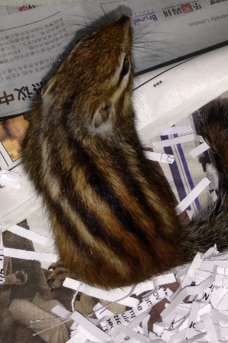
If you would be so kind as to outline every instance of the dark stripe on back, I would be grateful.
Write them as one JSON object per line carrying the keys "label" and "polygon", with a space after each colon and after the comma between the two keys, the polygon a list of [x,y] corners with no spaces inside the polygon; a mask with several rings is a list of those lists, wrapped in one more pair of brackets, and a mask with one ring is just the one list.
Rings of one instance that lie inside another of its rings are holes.
{"label": "dark stripe on back", "polygon": [[[136,180],[131,171],[124,155],[119,148],[115,156],[116,160],[118,158],[117,163],[121,166],[120,170],[113,165],[113,169],[117,170],[119,173],[121,170],[121,177],[124,183],[138,201],[145,214],[150,218],[152,222],[155,222],[154,229],[158,237],[162,238],[166,241],[170,241],[166,234],[162,229],[159,223],[160,219],[158,214],[157,214],[148,202],[145,195],[142,190],[139,182]],[[99,176],[99,172],[95,164],[91,161],[91,157],[87,153],[79,144],[75,137],[71,134],[71,128],[67,127],[67,113],[70,112],[75,99],[76,94],[73,94],[71,98],[68,99],[64,107],[64,112],[62,116],[62,124],[66,131],[66,135],[72,137],[69,137],[69,146],[74,143],[77,147],[78,153],[81,157],[81,164],[86,166],[90,161],[90,165],[88,165],[88,169],[96,171],[96,175],[94,175],[94,179],[96,177],[95,185],[96,189],[100,183]],[[147,179],[152,177],[148,173],[146,166],[142,167],[142,165],[147,163],[142,150],[140,147],[140,143],[136,141],[136,146],[134,147],[136,151],[137,158],[139,162],[138,165],[141,175]],[[112,195],[111,199],[104,198],[104,200],[109,201],[109,205],[114,203],[111,202],[116,198],[118,203],[120,202],[115,195],[113,188],[110,192],[110,185],[108,185],[103,174],[101,182],[102,182],[107,184],[109,189],[105,193]],[[98,192],[102,197],[101,190],[97,189]],[[133,142],[128,142],[131,148]],[[78,156],[75,156],[76,160],[78,160]],[[120,205],[121,209],[123,209],[123,205]],[[127,215],[121,212],[120,210],[120,214]],[[135,232],[139,229],[136,228],[134,232]],[[126,227],[126,223],[122,225]],[[147,245],[147,241],[143,243]],[[73,153],[76,151],[72,149]],[[113,206],[110,207],[114,210]],[[134,135],[137,135],[136,131]],[[117,210],[118,206],[115,207]],[[127,225],[130,226],[129,222]],[[141,229],[142,236],[143,232]],[[119,215],[116,216],[119,218]]]}
{"label": "dark stripe on back", "polygon": [[[67,172],[63,170],[59,157],[59,153],[55,146],[52,146],[51,154],[53,157],[54,163],[54,167],[52,166],[51,172],[58,180],[60,184],[61,190],[63,197],[67,198],[73,210],[74,210],[90,233],[94,238],[102,242],[118,256],[122,256],[126,259],[131,254],[121,243],[121,241],[107,234],[107,233],[101,222],[98,219],[95,213],[85,205],[79,194],[77,194],[72,190],[74,190],[74,186],[71,175],[71,172]],[[71,235],[74,235],[77,229],[73,223],[71,223]],[[138,263],[138,259],[132,254],[131,259],[136,260],[133,262]]]}
{"label": "dark stripe on back", "polygon": [[[81,250],[87,254],[89,253],[89,247],[84,241],[83,242],[78,234],[78,233],[75,229],[73,222],[72,224],[69,218],[65,216],[64,212],[62,209],[61,205],[60,205],[52,199],[47,190],[45,192],[45,198],[47,202],[48,206],[51,211],[51,212],[55,214],[59,223],[63,228],[63,230],[65,230],[67,234],[77,247]],[[61,201],[61,199],[58,200]]]}
{"label": "dark stripe on back", "polygon": [[[75,105],[75,101],[77,98],[77,89],[67,100],[62,111],[61,122],[59,123],[65,130],[65,135],[68,141],[68,148],[73,153],[75,161],[79,161],[82,166],[86,168],[85,172],[88,178],[88,181],[93,189],[101,197],[103,201],[108,203],[109,206],[119,221],[127,231],[135,236],[142,245],[142,249],[151,255],[159,266],[159,257],[154,249],[152,249],[153,242],[150,242],[144,233],[134,222],[134,220],[128,210],[123,207],[111,186],[106,180],[104,175],[100,176],[95,163],[91,159],[88,153],[80,145],[77,139],[72,133],[72,127],[68,125],[68,115],[72,110],[72,106]],[[62,170],[55,176],[64,175],[64,171]],[[70,200],[71,206],[76,200],[75,198]],[[68,198],[71,193],[72,187],[67,194]],[[86,227],[91,231],[91,223]],[[86,218],[81,218],[83,222],[87,222]],[[55,165],[57,160],[57,155],[55,159]],[[74,186],[72,180],[71,187]],[[87,213],[87,209],[84,212],[85,215]],[[59,165],[61,168],[61,159]],[[96,231],[100,230],[99,226]],[[73,198],[77,195],[73,194]],[[62,185],[66,184],[64,181]],[[95,217],[95,214],[91,215]]]}
{"label": "dark stripe on back", "polygon": [[[85,241],[80,238],[80,234],[78,234],[77,229],[74,223],[72,223],[70,219],[66,216],[61,206],[51,198],[51,197],[46,190],[45,195],[48,205],[51,210],[56,216],[59,223],[65,231],[68,236],[80,250],[80,253],[84,254],[87,257],[95,258],[98,253],[102,251],[102,247],[99,252],[96,248],[96,255],[92,254],[91,256],[91,248]],[[103,238],[102,231],[92,230],[92,234],[94,234],[95,238],[106,240],[106,244],[111,247],[115,254],[119,256],[124,256],[126,260],[130,257],[123,248],[118,241],[113,238],[107,237],[107,234]],[[138,259],[134,256],[131,256],[131,261],[135,264],[139,263]],[[80,212],[79,215],[81,218]]]}
{"label": "dark stripe on back", "polygon": [[85,167],[85,174],[88,178],[88,182],[94,191],[101,197],[103,201],[107,203],[119,221],[125,229],[135,236],[144,247],[144,248],[149,249],[150,254],[153,254],[157,261],[159,256],[155,256],[155,251],[151,251],[152,242],[150,242],[142,230],[138,227],[133,218],[129,212],[121,203],[114,191],[110,183],[106,180],[104,175],[101,176],[96,166],[91,157],[80,144],[76,138],[72,136],[72,135],[66,124],[67,120],[63,118],[62,123],[66,131],[66,136],[68,140],[68,146],[71,151],[73,155],[75,160],[80,162],[81,166]]}
{"label": "dark stripe on back", "polygon": [[[170,205],[167,201],[172,201],[172,204],[174,208],[175,206],[175,198],[174,193],[173,193],[167,180],[163,174],[159,172],[157,168],[152,169],[151,166],[151,161],[149,161],[145,158],[144,153],[140,146],[140,143],[135,142],[134,149],[136,151],[138,162],[139,160],[139,169],[141,174],[148,180],[153,180],[155,191],[158,195],[160,193],[161,198],[161,202],[163,201]],[[162,229],[161,225],[163,222],[163,228],[164,226],[164,222],[162,212],[163,209],[161,207],[161,212],[159,218],[157,215],[157,217],[160,222],[160,225],[159,223],[161,234],[162,234]],[[172,239],[166,238],[162,236],[162,238],[166,239],[166,240],[171,242],[174,240]],[[130,142],[127,143],[131,146],[132,146]],[[173,211],[173,212],[175,216],[175,211]]]}
{"label": "dark stripe on back", "polygon": [[[151,222],[155,222],[154,229],[155,230],[157,235],[163,239],[167,241],[169,241],[169,240],[161,230],[160,227],[158,230],[159,222],[158,224],[158,219],[159,215],[158,214],[155,210],[149,203],[144,193],[143,192],[139,181],[133,176],[127,161],[124,155],[121,150],[122,149],[116,149],[117,152],[115,156],[116,161],[120,168],[115,168],[114,164],[113,167],[116,171],[121,173],[121,177],[127,187],[128,188],[139,203],[143,211],[151,220]],[[142,175],[142,171],[140,167],[143,162],[144,161],[140,161],[137,165],[139,169],[140,174]],[[153,172],[152,169],[151,172]]]}

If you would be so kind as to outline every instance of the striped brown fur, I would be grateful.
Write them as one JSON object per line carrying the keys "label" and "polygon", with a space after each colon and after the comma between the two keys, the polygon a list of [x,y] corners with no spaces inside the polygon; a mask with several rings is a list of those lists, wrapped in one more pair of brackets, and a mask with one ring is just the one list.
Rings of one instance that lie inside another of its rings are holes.
{"label": "striped brown fur", "polygon": [[107,288],[116,287],[137,283],[183,262],[183,254],[177,244],[181,229],[175,210],[176,201],[157,163],[146,160],[135,129],[132,101],[133,64],[132,55],[132,31],[129,18],[123,17],[104,27],[96,33],[80,41],[73,49],[44,88],[41,101],[33,104],[30,126],[25,139],[23,159],[24,165],[37,190],[43,197],[53,228],[57,247],[62,261],[74,277],[87,283]]}

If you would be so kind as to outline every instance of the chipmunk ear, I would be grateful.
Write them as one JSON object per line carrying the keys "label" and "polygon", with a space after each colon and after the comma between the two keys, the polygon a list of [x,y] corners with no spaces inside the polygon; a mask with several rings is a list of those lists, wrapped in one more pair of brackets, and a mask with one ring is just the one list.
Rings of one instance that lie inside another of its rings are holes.
{"label": "chipmunk ear", "polygon": [[112,103],[110,102],[104,102],[96,111],[94,114],[92,122],[92,128],[94,132],[95,133],[102,134],[112,130],[112,121],[114,109]]}

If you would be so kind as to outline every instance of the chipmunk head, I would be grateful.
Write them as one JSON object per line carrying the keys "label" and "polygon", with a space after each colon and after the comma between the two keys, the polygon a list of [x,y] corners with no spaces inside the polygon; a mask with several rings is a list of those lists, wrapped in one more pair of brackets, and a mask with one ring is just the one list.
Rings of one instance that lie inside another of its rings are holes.
{"label": "chipmunk head", "polygon": [[87,37],[79,41],[62,64],[52,82],[50,80],[44,95],[54,95],[64,112],[65,119],[69,119],[73,126],[82,129],[84,134],[95,135],[106,135],[112,132],[124,118],[131,113],[131,97],[133,73],[132,48],[132,32],[130,18],[126,16],[122,16],[117,20],[103,27],[99,30]]}

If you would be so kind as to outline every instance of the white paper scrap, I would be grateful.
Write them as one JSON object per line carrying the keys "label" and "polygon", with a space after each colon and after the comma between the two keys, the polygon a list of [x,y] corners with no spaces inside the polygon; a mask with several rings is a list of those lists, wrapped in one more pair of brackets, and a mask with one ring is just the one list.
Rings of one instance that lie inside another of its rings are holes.
{"label": "white paper scrap", "polygon": [[[189,329],[187,328],[180,330],[174,330],[174,332],[173,336],[171,332],[171,336],[170,339],[168,335],[168,340],[165,342],[170,343],[174,343],[179,342],[183,339],[185,338],[187,330]],[[163,335],[162,338],[164,337]]]}
{"label": "white paper scrap", "polygon": [[93,307],[93,311],[94,311],[96,316],[99,320],[104,318],[105,317],[109,317],[113,315],[113,313],[99,302]]}
{"label": "white paper scrap", "polygon": [[145,292],[150,291],[160,286],[169,284],[174,283],[176,282],[176,278],[174,274],[172,273],[166,273],[168,274],[163,274],[152,278],[143,282],[137,284],[134,289],[133,292],[133,294],[138,295]]}
{"label": "white paper scrap", "polygon": [[194,327],[197,320],[197,315],[201,305],[200,304],[199,302],[193,302],[190,312],[188,320],[188,328],[185,334],[185,338],[187,339],[191,337],[192,335],[192,330]]}
{"label": "white paper scrap", "polygon": [[86,343],[86,342],[88,343],[88,339],[87,338],[84,334],[85,333],[78,332],[74,334],[66,343]]}
{"label": "white paper scrap", "polygon": [[124,312],[120,314],[115,315],[107,319],[100,322],[100,325],[105,332],[110,332],[111,330],[116,328],[117,326],[122,325],[126,326],[139,315],[147,311],[152,307],[163,299],[167,298],[169,295],[165,290],[161,288],[162,289],[152,291],[152,294],[150,295],[141,302],[140,302],[136,308],[133,308]]}
{"label": "white paper scrap", "polygon": [[217,247],[215,244],[214,246],[210,248],[204,253],[202,258],[204,259],[202,260],[208,259],[212,257],[217,256],[219,253],[218,249],[217,251]]}
{"label": "white paper scrap", "polygon": [[148,326],[150,318],[150,315],[147,315],[142,321],[142,326],[144,334],[147,336],[149,335],[149,330]]}
{"label": "white paper scrap", "polygon": [[143,327],[139,326],[142,322],[148,315],[148,311],[145,312],[140,314],[136,316],[133,320],[128,323],[121,324],[117,326],[113,327],[113,328],[110,332],[110,333],[112,337],[116,337],[119,336],[120,333],[124,331],[122,330],[126,327],[133,329],[134,329],[139,332],[142,333],[142,328]]}
{"label": "white paper scrap", "polygon": [[226,303],[227,305],[227,310],[228,308],[228,304],[226,299],[225,299],[228,294],[228,290],[224,288],[216,288],[212,293],[210,298],[210,302],[213,307],[214,308],[219,309],[222,302],[223,307]]}
{"label": "white paper scrap", "polygon": [[44,253],[40,253],[32,251],[23,250],[19,249],[9,248],[4,247],[4,256],[21,259],[28,260],[33,260],[41,262],[44,261],[51,263],[49,264],[57,262],[58,259],[58,255],[54,254]]}
{"label": "white paper scrap", "polygon": [[205,332],[198,334],[197,334],[191,338],[186,341],[186,339],[185,339],[180,342],[177,343],[192,343],[196,342],[195,343],[199,342],[201,343],[205,343],[207,342],[203,339],[206,335],[206,334]]}
{"label": "white paper scrap", "polygon": [[[127,306],[131,307],[135,307],[138,305],[139,301],[138,299],[128,296],[131,290],[131,287],[127,287],[122,289],[119,288],[108,291],[106,290],[90,286],[84,283],[80,285],[80,292],[96,298],[118,303]],[[74,290],[77,290],[79,286],[80,282],[71,278],[66,278],[63,284],[63,286]],[[123,297],[126,296],[126,298]]]}
{"label": "white paper scrap", "polygon": [[193,260],[193,261],[189,267],[189,268],[186,274],[181,283],[182,285],[182,287],[184,287],[190,284],[194,280],[195,276],[196,270],[198,270],[202,263],[202,255],[201,253],[197,253]]}
{"label": "white paper scrap", "polygon": [[[114,314],[110,311],[102,306],[99,302],[94,307],[95,314],[99,320],[89,320],[76,312],[72,314],[61,307],[56,306],[52,311],[63,319],[73,318],[74,322],[72,329],[72,337],[69,343],[102,342],[109,342],[122,343],[127,340],[130,343],[136,343],[140,342],[147,343],[151,342],[164,343],[183,343],[187,342],[206,343],[216,343],[222,341],[226,342],[228,335],[228,316],[226,308],[228,309],[228,291],[224,287],[224,281],[228,275],[227,251],[219,255],[215,247],[210,249],[204,254],[198,253],[195,257],[191,265],[187,266],[182,270],[183,278],[182,283],[174,295],[170,297],[171,291],[165,289],[158,284],[162,281],[162,275],[135,286],[131,293],[140,295],[142,300],[138,305],[122,313]],[[154,305],[163,299],[168,299],[169,303],[161,314],[162,321],[153,323],[153,331],[149,331],[148,324],[151,318],[150,312]],[[172,273],[164,274],[164,280],[172,281],[176,280]],[[221,277],[223,282],[216,284],[216,277]],[[107,291],[109,294],[116,295],[114,291]],[[201,268],[209,269],[210,271],[201,270]],[[220,309],[220,304],[223,304],[223,310]],[[77,281],[73,284],[78,287]],[[201,283],[197,283],[200,278]]]}
{"label": "white paper scrap", "polygon": [[[125,327],[124,329],[123,327],[121,334],[123,333],[128,337],[131,339],[135,339],[137,342],[150,343],[151,343],[151,340],[143,335],[140,334],[127,327]],[[129,342],[129,339],[128,340]]]}
{"label": "white paper scrap", "polygon": [[169,329],[169,324],[168,324],[164,322],[158,322],[157,324],[157,322],[153,324],[153,331],[157,336],[161,337],[165,330]]}
{"label": "white paper scrap", "polygon": [[90,335],[91,335],[95,337],[99,342],[106,342],[111,340],[111,337],[106,333],[100,329],[90,321],[79,313],[80,312],[75,311],[71,316],[72,319],[78,324],[82,326],[85,330],[85,335],[87,331]]}
{"label": "white paper scrap", "polygon": [[176,210],[177,214],[179,214],[185,211],[192,202],[207,188],[210,183],[210,180],[206,177],[202,179],[187,196],[176,206]]}
{"label": "white paper scrap", "polygon": [[145,153],[146,157],[150,160],[155,161],[162,163],[173,164],[173,163],[175,159],[173,155],[166,154],[164,153],[160,153],[149,151],[145,151]]}
{"label": "white paper scrap", "polygon": [[190,126],[173,126],[173,127],[163,130],[162,131],[161,135],[169,135],[173,134],[172,135],[176,134],[181,135],[188,135],[193,133],[193,128]]}
{"label": "white paper scrap", "polygon": [[152,279],[154,283],[155,286],[157,287],[168,284],[175,283],[177,281],[175,275],[172,273],[166,273],[168,274],[163,274],[159,276],[155,277]]}
{"label": "white paper scrap", "polygon": [[210,146],[205,142],[204,142],[198,146],[197,147],[193,149],[189,152],[192,157],[195,158],[202,154],[204,152],[208,150],[209,148],[210,150]]}
{"label": "white paper scrap", "polygon": [[138,295],[144,292],[150,291],[154,289],[155,287],[154,282],[153,280],[155,279],[149,279],[149,280],[139,283],[136,285],[133,292],[134,292],[134,294]]}
{"label": "white paper scrap", "polygon": [[199,285],[195,286],[186,287],[180,290],[172,300],[172,302],[161,312],[162,319],[168,322],[172,320],[174,314],[174,318],[175,316],[175,309],[187,296],[192,295],[198,296],[203,290],[211,285],[215,277],[211,276],[206,279],[207,280],[202,281]]}
{"label": "white paper scrap", "polygon": [[217,343],[219,342],[218,339],[216,330],[214,324],[210,315],[208,314],[206,314],[203,319],[203,320],[205,324],[205,328],[207,333],[207,337],[209,338],[209,342],[213,343]]}
{"label": "white paper scrap", "polygon": [[200,270],[205,271],[212,272],[210,273],[214,272],[217,267],[222,267],[227,268],[228,266],[228,260],[224,259],[220,259],[219,257],[217,258],[215,260],[215,258],[208,260],[204,260],[201,265]]}
{"label": "white paper scrap", "polygon": [[155,146],[160,146],[165,147],[180,144],[187,143],[195,140],[196,139],[196,135],[193,133],[185,136],[181,136],[170,139],[168,139],[161,141],[152,142],[152,145]]}

